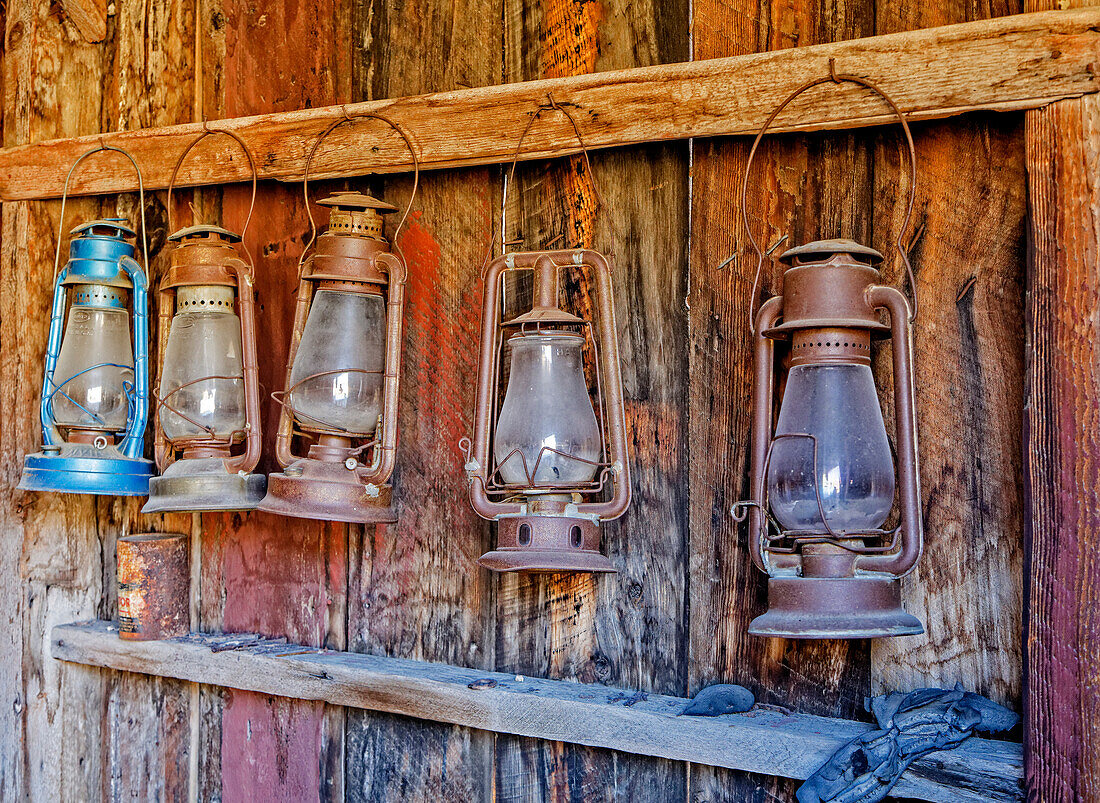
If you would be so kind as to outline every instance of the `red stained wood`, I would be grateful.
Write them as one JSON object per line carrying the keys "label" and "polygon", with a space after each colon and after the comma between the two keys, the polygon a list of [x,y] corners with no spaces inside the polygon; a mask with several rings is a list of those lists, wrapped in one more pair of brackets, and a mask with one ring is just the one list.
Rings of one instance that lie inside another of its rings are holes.
{"label": "red stained wood", "polygon": [[[258,632],[343,649],[347,638],[343,613],[347,571],[347,526],[254,513],[244,516],[206,515],[204,596],[215,595],[217,614],[203,625],[231,631]],[[220,110],[225,116],[284,110],[345,100],[350,51],[341,8],[335,1],[318,4],[287,1],[259,5],[227,1],[217,13],[224,27],[224,98]],[[321,794],[322,747],[342,750],[342,716],[327,717],[322,705],[240,692],[228,696],[222,715],[220,761],[223,800],[252,800],[260,789],[267,800],[317,799]],[[245,241],[257,262],[256,288],[259,304],[257,319],[261,386],[267,393],[283,388],[291,324],[297,261],[309,229],[299,188],[263,186]],[[239,187],[225,191],[222,201],[223,226],[241,231],[251,195]],[[278,470],[271,462],[279,407],[265,403],[263,471]],[[340,730],[334,742],[327,729]]]}
{"label": "red stained wood", "polygon": [[[424,174],[407,224],[396,240],[408,263],[397,461],[393,490],[398,522],[375,528],[355,528],[352,539],[354,584],[347,604],[351,650],[485,668],[492,665],[492,628],[495,617],[490,574],[476,566],[477,557],[489,547],[489,526],[470,509],[458,440],[470,434],[477,358],[481,286],[479,271],[490,232],[494,185],[491,171],[480,168]],[[449,0],[424,0],[414,3],[374,0],[354,19],[356,41],[372,43],[355,51],[355,99],[385,98],[498,83],[500,6],[496,0],[454,4]],[[370,712],[349,711],[347,722],[347,800],[476,800],[490,797],[492,736],[481,731]],[[412,182],[406,177],[369,184],[376,194],[404,209]],[[386,139],[391,137],[377,121],[355,124]],[[420,132],[412,125],[409,134],[419,142]]]}
{"label": "red stained wood", "polygon": [[1096,614],[1100,593],[1100,497],[1096,488],[1100,470],[1100,330],[1096,302],[1100,294],[1100,150],[1100,105],[1093,101],[1062,102],[1029,114],[1026,125],[1028,184],[1031,199],[1027,321],[1028,339],[1027,402],[1025,416],[1027,515],[1030,567],[1027,606],[1026,656],[1027,668],[1025,755],[1030,798],[1055,803],[1100,797],[1100,704],[1095,688],[1100,670],[1100,615]]}

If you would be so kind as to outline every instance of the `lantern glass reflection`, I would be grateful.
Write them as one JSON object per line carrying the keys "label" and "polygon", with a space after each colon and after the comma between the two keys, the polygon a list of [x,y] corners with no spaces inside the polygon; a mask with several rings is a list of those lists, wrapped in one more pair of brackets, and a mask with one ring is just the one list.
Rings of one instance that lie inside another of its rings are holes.
{"label": "lantern glass reflection", "polygon": [[[53,398],[52,406],[55,422],[62,427],[117,430],[125,430],[128,418],[128,402],[126,388],[134,385],[134,364],[129,315],[125,308],[90,307],[76,303],[71,307],[53,376],[54,387],[62,388]],[[94,291],[90,286],[75,287],[78,300]]]}
{"label": "lantern glass reflection", "polygon": [[574,485],[592,481],[601,455],[601,435],[583,372],[583,337],[566,331],[534,335],[517,335],[510,338],[511,364],[506,393],[498,420],[494,442],[494,456],[504,483],[512,485],[529,485],[526,471],[531,473],[535,486]]}
{"label": "lantern glass reflection", "polygon": [[[825,532],[814,483],[820,492],[821,508],[832,532],[866,532],[882,526],[892,508],[895,489],[894,466],[870,366],[855,364],[796,365],[790,372],[776,426],[776,436],[796,433],[810,435],[815,439],[796,437],[775,440],[767,478],[770,507],[782,526],[787,530]],[[816,442],[816,475],[813,463]]]}
{"label": "lantern glass reflection", "polygon": [[289,404],[304,428],[370,435],[375,431],[382,410],[383,394],[384,345],[386,329],[385,303],[380,295],[322,289],[314,297],[291,371]]}
{"label": "lantern glass reflection", "polygon": [[[208,436],[211,429],[215,437],[224,440],[244,429],[246,421],[240,320],[232,310],[232,289],[222,289],[228,303],[222,310],[194,309],[186,287],[179,291],[179,302],[184,311],[178,312],[173,317],[165,351],[162,390],[167,406],[163,408],[161,424],[168,440]],[[171,412],[169,408],[175,408],[187,418]],[[201,429],[196,422],[210,429]]]}

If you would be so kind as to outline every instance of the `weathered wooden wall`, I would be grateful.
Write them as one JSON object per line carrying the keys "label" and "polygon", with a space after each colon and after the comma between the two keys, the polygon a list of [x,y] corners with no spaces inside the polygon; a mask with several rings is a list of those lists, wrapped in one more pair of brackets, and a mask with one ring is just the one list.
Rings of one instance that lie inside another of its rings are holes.
{"label": "weathered wooden wall", "polygon": [[[919,571],[906,582],[906,605],[926,623],[928,635],[888,641],[799,643],[748,637],[746,627],[763,608],[765,581],[753,568],[728,508],[743,494],[748,432],[750,255],[735,204],[748,143],[715,140],[631,148],[593,156],[590,176],[579,159],[521,166],[509,195],[509,233],[530,247],[565,242],[613,251],[634,486],[632,510],[603,531],[617,576],[494,577],[473,564],[492,541],[491,530],[468,509],[457,441],[470,431],[482,256],[500,210],[501,169],[478,168],[426,174],[399,243],[409,261],[396,525],[369,528],[246,515],[141,517],[137,502],[15,492],[22,456],[37,445],[37,406],[58,204],[4,203],[0,276],[0,449],[4,459],[0,548],[0,642],[14,659],[0,661],[0,733],[0,795],[6,799],[251,799],[760,800],[789,797],[794,785],[778,780],[282,699],[60,665],[47,656],[50,624],[114,614],[113,555],[116,535],[146,529],[189,531],[201,556],[198,625],[205,630],[256,631],[311,644],[683,695],[720,680],[749,684],[765,703],[859,719],[868,692],[958,681],[1018,709],[1021,705],[1023,308],[1026,180],[1022,115],[989,115],[914,126],[920,173],[913,252],[922,307],[916,342],[927,549]],[[846,4],[632,0],[326,0],[319,4],[201,0],[193,4],[115,0],[102,43],[88,44],[63,6],[39,0],[8,0],[5,12],[3,132],[5,146],[63,136],[784,48],[1019,12],[1015,3],[864,1]],[[895,130],[771,139],[754,167],[749,221],[765,242],[847,236],[887,249],[900,223],[906,190]],[[281,388],[297,258],[309,231],[298,186],[263,185],[247,243],[257,259],[264,388]],[[248,195],[235,187],[180,195],[175,214],[186,214],[187,202],[233,229],[242,226]],[[402,205],[409,199],[409,178],[351,182]],[[73,203],[66,218],[137,206],[133,197]],[[165,242],[163,194],[147,200],[154,252]],[[270,404],[264,420],[269,455],[278,409]],[[875,369],[889,378],[885,351]],[[537,124],[564,125],[552,112]],[[774,269],[765,289],[782,288]],[[606,205],[598,215],[594,182]]]}

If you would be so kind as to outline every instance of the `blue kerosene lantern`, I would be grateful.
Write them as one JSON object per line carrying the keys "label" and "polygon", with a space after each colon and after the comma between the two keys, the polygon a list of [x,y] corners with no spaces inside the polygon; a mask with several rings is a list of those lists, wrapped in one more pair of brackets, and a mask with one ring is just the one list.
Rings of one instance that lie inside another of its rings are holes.
{"label": "blue kerosene lantern", "polygon": [[135,260],[135,234],[121,218],[90,221],[73,229],[68,262],[56,277],[40,408],[43,440],[42,451],[26,456],[19,489],[24,490],[115,495],[146,495],[155,465],[142,457],[148,409],[148,346],[147,281],[143,267]]}

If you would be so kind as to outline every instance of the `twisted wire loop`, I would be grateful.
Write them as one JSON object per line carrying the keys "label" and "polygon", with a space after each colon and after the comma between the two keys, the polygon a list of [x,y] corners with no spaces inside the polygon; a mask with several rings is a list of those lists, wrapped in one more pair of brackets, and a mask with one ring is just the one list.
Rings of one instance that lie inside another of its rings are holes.
{"label": "twisted wire loop", "polygon": [[[523,490],[528,493],[532,490],[546,492],[560,491],[593,492],[602,490],[610,472],[610,464],[606,462],[589,460],[549,446],[542,446],[533,467],[529,469],[526,458],[521,449],[515,448],[499,462],[487,481],[487,489],[496,491]],[[594,467],[599,471],[598,479],[587,482],[564,484],[549,484],[536,482],[536,477],[543,459],[546,455],[556,455],[575,462]],[[504,482],[501,473],[503,466],[517,456],[521,463],[526,482],[517,484]]]}
{"label": "twisted wire loop", "polygon": [[173,414],[207,433],[212,441],[220,445],[232,445],[238,437],[248,435],[244,429],[233,430],[226,438],[220,438],[214,429],[196,420],[167,402],[173,395],[190,386],[204,381],[217,380],[244,381],[243,373],[236,375],[211,375],[197,378],[181,384],[162,397],[155,391],[151,392],[157,403],[157,413],[163,407]]}
{"label": "twisted wire loop", "polygon": [[[503,254],[509,246],[519,241],[508,241],[506,218],[508,190],[513,182],[518,162],[522,152],[522,145],[531,129],[544,112],[557,111],[563,114],[569,122],[580,147],[596,204],[596,215],[605,210],[606,206],[590,161],[589,151],[576,119],[566,106],[558,102],[548,92],[547,102],[537,106],[524,127],[512,155],[510,166],[504,182],[501,201],[500,228],[500,244]],[[492,259],[495,242],[495,236],[491,233],[483,262],[482,277]],[[611,233],[613,249],[619,238],[613,222],[609,216],[604,216]],[[559,235],[555,242],[564,235]]]}
{"label": "twisted wire loop", "polygon": [[252,255],[245,242],[245,238],[253,213],[257,195],[258,171],[253,155],[244,140],[237,134],[231,130],[210,128],[207,121],[203,119],[203,131],[192,140],[181,153],[174,166],[170,179],[167,192],[167,202],[168,228],[170,234],[174,232],[172,194],[179,171],[186,157],[193,148],[206,137],[221,134],[229,137],[236,141],[247,158],[251,173],[251,198],[245,222],[241,232],[241,246],[248,260],[250,272],[250,277],[254,277],[255,267]]}
{"label": "twisted wire loop", "polygon": [[123,148],[107,144],[104,136],[100,135],[98,146],[82,154],[72,165],[67,173],[62,195],[59,219],[59,227],[55,250],[54,277],[58,275],[61,269],[60,263],[61,245],[64,234],[64,216],[71,177],[78,167],[85,159],[102,152],[115,152],[124,155],[133,167],[139,181],[139,200],[141,225],[143,263],[143,269],[148,270],[149,257],[145,211],[143,178],[139,167],[133,156]]}
{"label": "twisted wire loop", "polygon": [[[806,545],[827,543],[857,554],[891,553],[897,546],[900,524],[889,531],[882,530],[836,533],[827,520],[821,493],[819,480],[817,439],[812,433],[795,433],[774,434],[768,448],[762,469],[762,475],[767,478],[774,449],[778,442],[785,439],[805,439],[811,441],[813,458],[812,462],[813,484],[818,515],[827,535],[811,530],[786,530],[771,512],[766,483],[763,500],[740,500],[733,505],[729,514],[738,523],[743,523],[748,517],[748,509],[754,507],[763,513],[761,532],[757,534],[763,547],[770,552],[793,554]],[[852,538],[887,537],[891,539],[888,545],[874,547],[852,543]],[[784,541],[792,542],[790,547],[777,546]]]}
{"label": "twisted wire loop", "polygon": [[[911,293],[912,303],[910,323],[916,320],[918,307],[916,282],[904,240],[910,224],[917,190],[917,161],[915,147],[908,121],[893,99],[875,83],[861,77],[836,71],[835,59],[829,58],[829,75],[808,81],[796,89],[771,113],[757,134],[750,149],[743,175],[740,196],[740,206],[741,220],[750,243],[757,256],[749,308],[749,330],[755,336],[755,319],[758,307],[760,281],[765,260],[778,247],[782,240],[765,253],[761,249],[749,225],[747,209],[747,196],[751,167],[761,141],[776,118],[796,98],[812,88],[825,84],[853,83],[869,90],[885,101],[899,121],[904,133],[910,163],[909,178],[909,192],[906,210],[895,244],[896,251],[902,263]],[[732,257],[719,266],[723,267],[732,261]]]}
{"label": "twisted wire loop", "polygon": [[414,171],[413,186],[406,208],[391,236],[391,246],[399,258],[406,275],[399,280],[404,283],[408,270],[407,263],[398,243],[398,235],[409,217],[419,186],[420,162],[418,152],[410,135],[392,119],[380,113],[368,112],[358,112],[350,115],[345,105],[341,105],[342,117],[330,123],[315,141],[305,163],[303,178],[303,195],[310,226],[310,236],[300,256],[298,267],[298,276],[300,280],[307,255],[316,241],[317,227],[312,211],[308,188],[309,176],[313,160],[323,141],[336,129],[342,125],[364,119],[374,119],[385,123],[393,129],[403,141],[411,156]]}
{"label": "twisted wire loop", "polygon": [[[362,436],[367,433],[354,432],[342,426],[308,414],[295,407],[290,400],[294,392],[305,383],[317,378],[325,376],[348,373],[357,373],[384,376],[384,370],[375,370],[352,368],[340,368],[314,373],[303,378],[285,390],[269,393],[270,397],[279,405],[288,408],[295,418],[307,419],[327,430],[349,436]],[[362,451],[376,442],[372,441],[364,447],[360,447],[357,451]]]}
{"label": "twisted wire loop", "polygon": [[[90,411],[64,391],[65,386],[85,373],[102,368],[118,368],[132,371],[134,366],[115,363],[105,362],[93,365],[83,369],[67,379],[59,385],[55,383],[52,371],[47,378],[48,383],[53,389],[46,398],[46,403],[49,407],[51,418],[53,414],[53,399],[59,394],[70,401],[75,406],[102,426],[107,426],[100,416]],[[134,388],[133,384],[123,380],[123,386],[129,405]]]}

